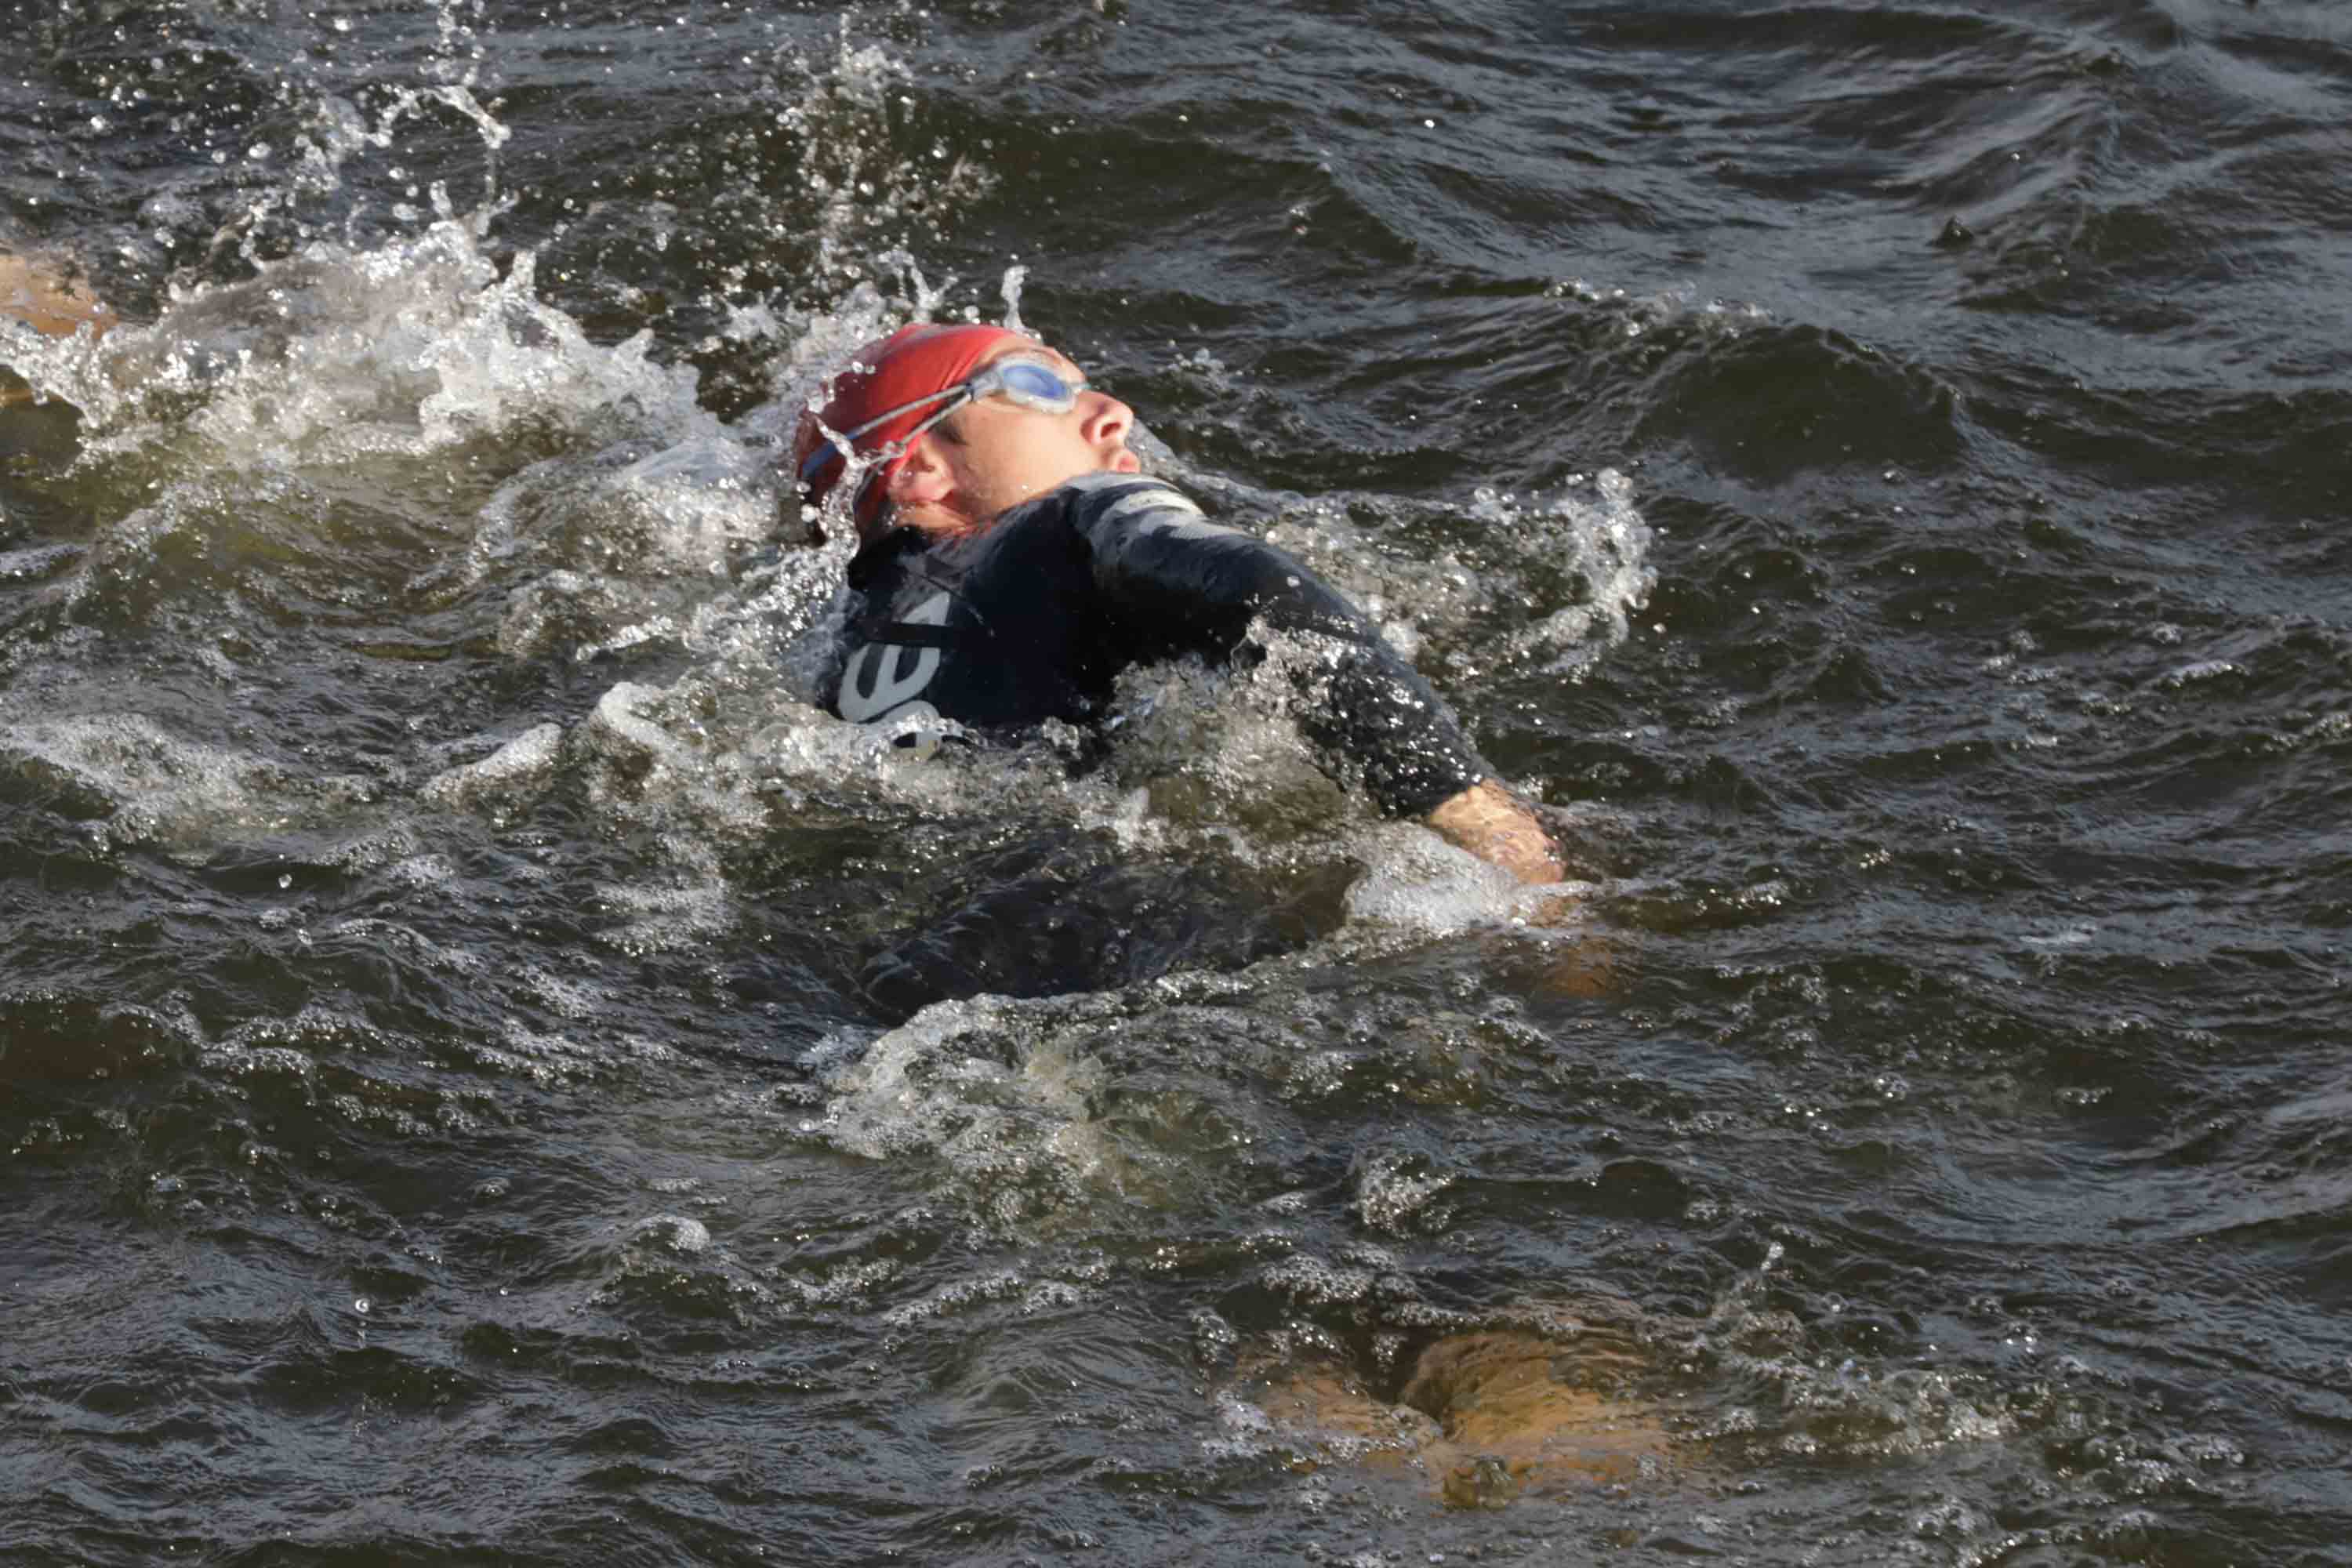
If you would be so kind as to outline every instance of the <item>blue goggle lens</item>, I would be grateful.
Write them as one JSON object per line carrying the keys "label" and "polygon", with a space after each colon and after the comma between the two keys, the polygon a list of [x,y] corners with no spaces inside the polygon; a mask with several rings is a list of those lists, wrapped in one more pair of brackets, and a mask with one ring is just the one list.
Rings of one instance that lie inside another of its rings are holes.
{"label": "blue goggle lens", "polygon": [[1087,384],[1082,379],[1072,384],[1049,364],[1025,359],[1010,359],[999,362],[971,383],[975,396],[1000,390],[1013,402],[1051,412],[1067,412]]}

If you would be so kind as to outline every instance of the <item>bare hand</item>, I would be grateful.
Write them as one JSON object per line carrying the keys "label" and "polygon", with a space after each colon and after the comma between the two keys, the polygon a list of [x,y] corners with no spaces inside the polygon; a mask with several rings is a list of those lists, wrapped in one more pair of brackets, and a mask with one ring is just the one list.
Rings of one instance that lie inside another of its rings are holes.
{"label": "bare hand", "polygon": [[1565,871],[1559,851],[1530,808],[1492,780],[1484,780],[1441,804],[1426,819],[1446,839],[1473,855],[1507,871],[1527,884],[1550,884],[1564,880]]}

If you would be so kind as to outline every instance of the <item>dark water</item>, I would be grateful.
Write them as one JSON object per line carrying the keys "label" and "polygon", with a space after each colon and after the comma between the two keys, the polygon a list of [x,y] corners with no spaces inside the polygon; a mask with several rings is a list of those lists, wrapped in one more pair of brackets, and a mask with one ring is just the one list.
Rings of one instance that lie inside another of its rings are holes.
{"label": "dark water", "polygon": [[[2352,1068],[2346,1065],[2352,446],[2352,11],[2320,3],[1837,7],[971,0],[921,10],[824,5],[22,1],[0,7],[0,238],[80,260],[134,323],[97,346],[12,344],[0,356],[81,408],[7,413],[0,487],[0,1558],[12,1563],[1563,1562],[2312,1563],[2352,1560]],[[911,763],[814,710],[802,677],[844,556],[778,512],[775,443],[830,358],[913,307],[1001,318],[1008,301],[1141,411],[1163,471],[1363,595],[1573,843],[1591,882],[1570,911],[1528,911],[1433,839],[1323,784],[1274,699],[1171,670],[1138,678],[1109,762],[1073,776],[1067,737],[980,762]],[[1321,1367],[1393,1399],[1422,1345],[1514,1325],[1631,1353],[1614,1392],[1671,1455],[1633,1483],[1448,1510],[1424,1479],[1255,1409],[1253,1390]],[[984,994],[905,1016],[961,974]]]}

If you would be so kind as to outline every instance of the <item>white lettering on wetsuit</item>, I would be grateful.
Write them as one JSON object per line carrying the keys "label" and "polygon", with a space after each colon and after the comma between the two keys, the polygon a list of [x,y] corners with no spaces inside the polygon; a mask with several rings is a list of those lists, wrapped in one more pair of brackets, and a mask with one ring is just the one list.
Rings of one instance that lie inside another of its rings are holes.
{"label": "white lettering on wetsuit", "polygon": [[[1138,533],[1158,533],[1165,538],[1229,538],[1243,531],[1208,521],[1192,497],[1167,484],[1155,484],[1129,496],[1120,496],[1088,522],[1093,531],[1106,531],[1114,524],[1144,512],[1135,526]],[[1117,484],[1135,484],[1129,475],[1088,475],[1083,479],[1070,479],[1070,489],[1109,489]]]}
{"label": "white lettering on wetsuit", "polygon": [[[934,707],[919,699],[942,663],[942,650],[933,646],[914,649],[883,640],[864,645],[848,659],[837,695],[837,710],[844,719],[854,723],[939,717]],[[902,618],[906,624],[930,626],[945,625],[951,595],[941,591]],[[903,675],[898,673],[910,652],[915,655],[912,668]]]}
{"label": "white lettering on wetsuit", "polygon": [[1171,489],[1162,488],[1125,497],[1114,502],[1094,523],[1100,530],[1137,513],[1149,513],[1137,525],[1139,532],[1183,540],[1202,539],[1237,534],[1240,531],[1206,521],[1201,509],[1187,497]]}

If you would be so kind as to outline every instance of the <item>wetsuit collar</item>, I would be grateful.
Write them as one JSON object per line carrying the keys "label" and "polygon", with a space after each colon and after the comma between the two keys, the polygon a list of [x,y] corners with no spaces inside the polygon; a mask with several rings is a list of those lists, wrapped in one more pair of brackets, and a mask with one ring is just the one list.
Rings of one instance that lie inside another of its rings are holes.
{"label": "wetsuit collar", "polygon": [[929,537],[920,529],[902,524],[891,528],[860,548],[846,567],[846,580],[853,589],[863,591],[885,567],[902,554],[916,552],[927,547]]}

